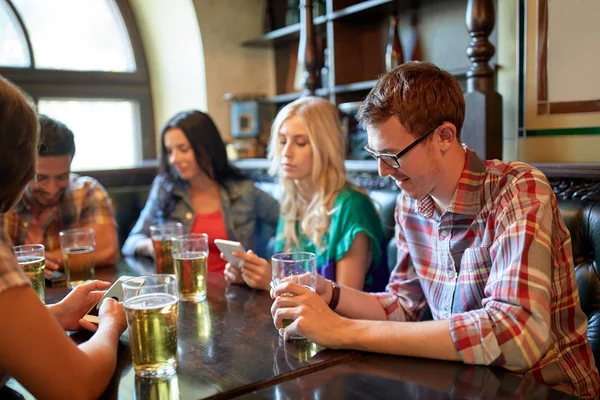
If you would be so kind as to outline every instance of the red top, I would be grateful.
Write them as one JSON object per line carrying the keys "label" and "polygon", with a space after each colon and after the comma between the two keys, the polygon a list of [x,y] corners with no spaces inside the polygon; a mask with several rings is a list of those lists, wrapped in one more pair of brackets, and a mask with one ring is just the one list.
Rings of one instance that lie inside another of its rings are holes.
{"label": "red top", "polygon": [[214,238],[224,239],[228,239],[228,237],[221,209],[213,212],[205,214],[196,214],[196,217],[192,225],[191,233],[204,233],[208,235],[209,243],[208,266],[208,270],[211,271],[216,272],[222,275],[224,272],[226,261],[220,258],[220,251],[214,243]]}

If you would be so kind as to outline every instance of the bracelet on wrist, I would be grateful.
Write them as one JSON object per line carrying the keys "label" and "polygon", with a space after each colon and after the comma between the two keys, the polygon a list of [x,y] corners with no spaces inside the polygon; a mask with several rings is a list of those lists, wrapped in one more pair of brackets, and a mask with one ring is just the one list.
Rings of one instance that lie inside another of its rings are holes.
{"label": "bracelet on wrist", "polygon": [[339,285],[331,280],[328,280],[332,287],[332,296],[330,300],[329,304],[328,304],[331,310],[335,310],[338,305],[339,302],[341,289]]}

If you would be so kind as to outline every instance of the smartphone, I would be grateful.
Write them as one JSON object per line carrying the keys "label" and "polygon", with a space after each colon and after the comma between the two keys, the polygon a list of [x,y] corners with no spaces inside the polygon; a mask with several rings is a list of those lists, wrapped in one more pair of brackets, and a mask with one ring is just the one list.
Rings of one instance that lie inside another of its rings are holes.
{"label": "smartphone", "polygon": [[46,286],[51,287],[67,286],[66,285],[66,278],[64,273],[62,272],[53,270],[51,273],[51,276],[45,276],[45,280]]}
{"label": "smartphone", "polygon": [[231,254],[235,251],[245,253],[246,251],[240,242],[233,241],[220,239],[215,239],[214,242],[215,244],[224,255],[226,260],[234,267],[241,268],[242,260],[236,257]]}
{"label": "smartphone", "polygon": [[122,302],[124,299],[124,294],[122,284],[125,280],[132,278],[132,276],[121,276],[105,293],[102,297],[87,313],[83,318],[93,323],[98,324],[98,314],[102,303],[105,298],[112,298],[118,301]]}

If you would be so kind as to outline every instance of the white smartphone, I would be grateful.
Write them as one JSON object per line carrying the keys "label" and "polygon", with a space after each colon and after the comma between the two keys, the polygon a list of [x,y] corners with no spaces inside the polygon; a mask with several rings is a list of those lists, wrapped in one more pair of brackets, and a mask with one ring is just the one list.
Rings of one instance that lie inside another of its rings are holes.
{"label": "white smartphone", "polygon": [[232,254],[234,251],[241,252],[245,253],[246,251],[240,242],[233,241],[220,239],[215,239],[214,242],[222,253],[224,254],[226,260],[234,267],[240,268],[243,261]]}
{"label": "white smartphone", "polygon": [[132,278],[132,276],[122,276],[118,278],[118,279],[105,293],[102,297],[88,312],[83,318],[86,320],[96,324],[99,322],[98,317],[99,310],[102,303],[105,298],[112,298],[118,301],[122,302],[124,299],[124,294],[122,284],[125,280]]}

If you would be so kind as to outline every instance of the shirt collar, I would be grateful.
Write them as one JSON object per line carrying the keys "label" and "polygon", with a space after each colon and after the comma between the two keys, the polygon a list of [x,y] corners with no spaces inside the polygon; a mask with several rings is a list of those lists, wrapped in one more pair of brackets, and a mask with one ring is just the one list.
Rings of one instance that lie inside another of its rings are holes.
{"label": "shirt collar", "polygon": [[[456,189],[448,207],[447,212],[466,215],[477,215],[482,209],[481,189],[486,177],[486,170],[483,161],[479,158],[475,152],[463,144],[466,154],[464,167]],[[434,202],[430,195],[427,195],[416,203],[420,213],[427,218],[431,218],[434,214],[435,207],[433,207]]]}

